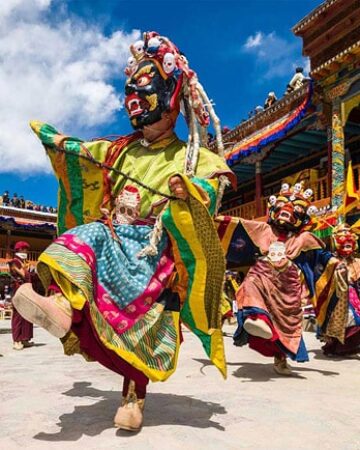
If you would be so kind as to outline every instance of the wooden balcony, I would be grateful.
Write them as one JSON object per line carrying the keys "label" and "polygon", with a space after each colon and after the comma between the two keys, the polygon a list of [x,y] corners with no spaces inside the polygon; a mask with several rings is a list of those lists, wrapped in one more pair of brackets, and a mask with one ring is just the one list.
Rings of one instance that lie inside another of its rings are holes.
{"label": "wooden balcony", "polygon": [[[38,262],[37,261],[41,253],[41,251],[29,251],[28,254],[28,261],[34,262]],[[0,259],[6,259],[8,260],[10,258],[7,258],[7,250],[4,248],[0,248]]]}
{"label": "wooden balcony", "polygon": [[[230,208],[221,211],[221,214],[248,219],[266,220],[267,203],[269,196],[263,196],[261,199],[263,216],[257,216],[256,211],[256,204],[255,200]],[[330,205],[330,190],[328,184],[328,180],[327,175],[323,177],[319,178],[314,183],[310,183],[309,186],[314,192],[313,203],[317,208],[322,208]],[[360,183],[360,165],[355,165],[353,168],[354,174],[355,186],[359,191]],[[273,185],[279,185],[280,181],[271,184]]]}
{"label": "wooden balcony", "polygon": [[[7,272],[9,269],[8,262],[11,258],[8,257],[7,252],[5,248],[0,248],[0,272]],[[39,257],[42,252],[40,251],[29,251],[28,254],[28,261],[30,266],[34,268],[36,265]]]}

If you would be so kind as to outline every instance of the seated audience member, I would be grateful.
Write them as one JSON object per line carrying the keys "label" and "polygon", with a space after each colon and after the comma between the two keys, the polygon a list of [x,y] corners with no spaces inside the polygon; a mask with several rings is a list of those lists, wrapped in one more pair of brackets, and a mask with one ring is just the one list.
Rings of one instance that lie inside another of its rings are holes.
{"label": "seated audience member", "polygon": [[277,98],[274,92],[269,92],[269,93],[265,101],[264,108],[265,109],[269,108],[269,107],[273,106],[273,105],[277,100]]}

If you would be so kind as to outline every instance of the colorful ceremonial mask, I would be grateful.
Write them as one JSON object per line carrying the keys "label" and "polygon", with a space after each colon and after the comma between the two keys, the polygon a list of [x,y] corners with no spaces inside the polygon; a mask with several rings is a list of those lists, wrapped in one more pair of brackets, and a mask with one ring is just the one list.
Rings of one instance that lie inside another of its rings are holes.
{"label": "colorful ceremonial mask", "polygon": [[341,224],[334,228],[332,238],[333,245],[335,250],[338,255],[344,258],[349,258],[355,253],[358,248],[358,239],[357,235],[353,232],[348,224],[344,223],[345,224]]}
{"label": "colorful ceremonial mask", "polygon": [[303,227],[309,223],[310,219],[310,214],[313,212],[310,206],[311,200],[313,193],[311,189],[303,190],[302,183],[298,183],[291,187],[287,184],[283,184],[277,197],[274,195],[269,198],[269,206],[268,223],[277,228],[284,231],[299,232]]}
{"label": "colorful ceremonial mask", "polygon": [[154,32],[146,32],[143,41],[138,41],[130,47],[133,56],[129,58],[125,73],[128,77],[125,88],[125,105],[133,127],[137,129],[160,120],[162,113],[171,111],[174,124],[180,109],[180,99],[182,99],[184,108],[189,109],[186,103],[191,102],[198,121],[201,126],[209,125],[209,114],[197,89],[197,82],[196,75],[189,67],[186,58],[168,38],[161,36]]}

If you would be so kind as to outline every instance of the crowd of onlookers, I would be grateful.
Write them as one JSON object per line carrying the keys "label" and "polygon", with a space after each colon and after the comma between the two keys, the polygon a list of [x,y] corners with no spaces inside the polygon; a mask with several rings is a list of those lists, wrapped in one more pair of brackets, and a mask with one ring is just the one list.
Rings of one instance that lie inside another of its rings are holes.
{"label": "crowd of onlookers", "polygon": [[[306,82],[309,80],[303,73],[304,69],[302,67],[298,67],[295,69],[295,73],[287,85],[284,95],[287,95],[299,88]],[[266,100],[265,98],[264,106],[259,105],[254,108],[254,110],[250,111],[248,115],[248,119],[255,116],[266,109],[274,105],[274,104],[278,99],[276,96],[275,92],[272,91],[268,93]],[[247,121],[244,118],[243,121]]]}
{"label": "crowd of onlookers", "polygon": [[23,196],[19,196],[15,192],[11,197],[7,189],[0,198],[0,205],[5,206],[9,206],[17,208],[35,211],[49,213],[57,213],[57,209],[51,206],[40,205],[33,202],[29,200],[25,200]]}
{"label": "crowd of onlookers", "polygon": [[[303,73],[304,69],[302,67],[298,67],[295,69],[295,73],[287,85],[286,90],[284,94],[285,96],[298,89],[309,80]],[[259,105],[252,110],[248,113],[248,119],[242,119],[242,123],[255,116],[265,110],[273,106],[278,100],[275,92],[271,91],[266,98],[263,106]],[[213,133],[208,133],[208,144],[212,144],[215,140]],[[232,130],[228,127],[224,126],[221,131],[223,136]]]}

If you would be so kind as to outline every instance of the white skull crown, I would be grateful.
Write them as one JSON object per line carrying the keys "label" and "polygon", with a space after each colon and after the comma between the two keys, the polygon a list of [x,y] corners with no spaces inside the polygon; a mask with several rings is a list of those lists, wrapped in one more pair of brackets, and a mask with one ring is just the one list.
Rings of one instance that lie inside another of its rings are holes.
{"label": "white skull crown", "polygon": [[176,67],[176,60],[174,54],[168,52],[168,53],[165,54],[163,60],[163,68],[166,74],[169,74],[173,72]]}

